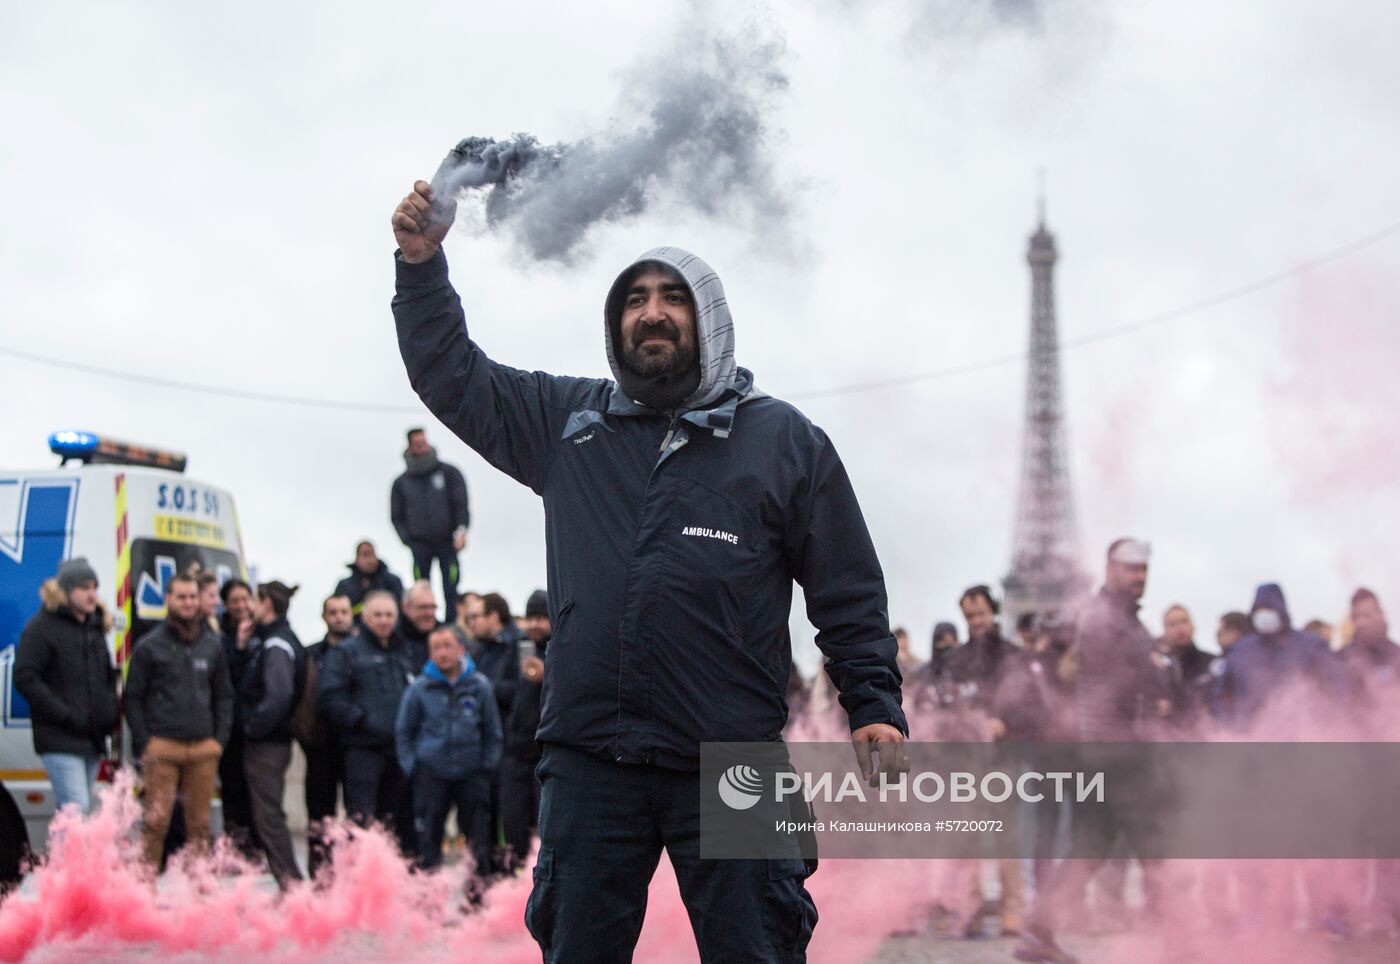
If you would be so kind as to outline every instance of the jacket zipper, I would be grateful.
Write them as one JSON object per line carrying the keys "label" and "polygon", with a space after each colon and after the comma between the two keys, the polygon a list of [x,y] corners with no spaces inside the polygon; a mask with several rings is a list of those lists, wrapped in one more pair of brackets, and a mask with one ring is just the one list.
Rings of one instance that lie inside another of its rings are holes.
{"label": "jacket zipper", "polygon": [[[673,439],[679,424],[679,418],[673,414],[670,419],[667,432],[661,443],[658,454],[663,455]],[[660,460],[658,457],[658,465]]]}
{"label": "jacket zipper", "polygon": [[[679,426],[679,417],[673,413],[669,418],[667,431],[658,449],[658,454],[644,489],[642,513],[645,516],[646,508],[651,500],[653,484]],[[619,655],[616,739],[621,741],[622,723],[622,712],[623,660],[625,642],[620,644]],[[631,610],[634,587],[635,567],[635,557],[629,566],[624,601],[624,610]],[[618,755],[617,761],[622,762],[624,758]],[[634,541],[634,557],[636,546]]]}

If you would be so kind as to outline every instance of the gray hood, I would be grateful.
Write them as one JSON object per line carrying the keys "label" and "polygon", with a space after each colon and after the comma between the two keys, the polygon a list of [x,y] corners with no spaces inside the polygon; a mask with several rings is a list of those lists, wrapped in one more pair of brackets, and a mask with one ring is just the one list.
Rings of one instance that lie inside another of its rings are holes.
{"label": "gray hood", "polygon": [[733,324],[722,284],[716,272],[701,258],[677,247],[657,247],[642,254],[620,272],[609,291],[605,305],[605,341],[608,359],[615,379],[621,384],[618,359],[613,336],[614,327],[620,323],[621,297],[618,284],[631,268],[641,262],[656,261],[674,268],[689,285],[695,307],[700,380],[697,389],[680,404],[680,410],[702,409],[714,403],[735,386],[738,371],[734,357]]}

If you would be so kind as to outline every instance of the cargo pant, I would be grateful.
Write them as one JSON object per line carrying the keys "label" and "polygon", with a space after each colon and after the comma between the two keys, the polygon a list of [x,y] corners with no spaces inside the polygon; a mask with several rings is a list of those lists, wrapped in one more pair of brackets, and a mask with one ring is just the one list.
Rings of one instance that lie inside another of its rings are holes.
{"label": "cargo pant", "polygon": [[547,962],[630,961],[642,927],[650,882],[664,848],[673,866],[703,962],[802,962],[817,919],[816,907],[803,884],[809,870],[801,858],[703,860],[699,858],[700,795],[699,774],[643,765],[624,765],[555,745],[546,745],[538,771],[541,782],[540,847],[525,919]]}
{"label": "cargo pant", "polygon": [[160,867],[163,845],[177,794],[182,796],[188,841],[197,852],[207,852],[211,843],[210,818],[211,801],[222,748],[214,738],[197,741],[180,741],[152,736],[142,753],[142,773],[144,794],[142,835],[143,853],[147,865],[154,870]]}

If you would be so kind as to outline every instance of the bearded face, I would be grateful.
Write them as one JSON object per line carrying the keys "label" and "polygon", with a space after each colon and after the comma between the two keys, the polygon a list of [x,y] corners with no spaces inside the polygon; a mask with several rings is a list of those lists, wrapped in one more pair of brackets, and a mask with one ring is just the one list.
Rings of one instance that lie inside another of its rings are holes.
{"label": "bearded face", "polygon": [[620,321],[621,363],[634,373],[645,378],[682,374],[695,366],[697,353],[694,305],[689,288],[678,274],[658,269],[645,270],[632,279],[625,293]]}

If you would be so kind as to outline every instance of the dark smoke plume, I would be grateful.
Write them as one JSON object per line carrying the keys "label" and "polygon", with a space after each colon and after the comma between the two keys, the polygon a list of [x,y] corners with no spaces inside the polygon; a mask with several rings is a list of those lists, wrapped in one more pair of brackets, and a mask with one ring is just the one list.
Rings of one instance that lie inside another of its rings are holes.
{"label": "dark smoke plume", "polygon": [[436,196],[453,199],[466,189],[484,190],[484,221],[491,230],[507,230],[527,254],[538,259],[571,262],[590,229],[598,223],[622,221],[638,215],[663,197],[708,217],[739,218],[766,231],[782,230],[791,205],[784,189],[776,182],[769,154],[771,133],[764,119],[774,97],[786,89],[787,79],[777,64],[782,52],[779,41],[731,37],[696,38],[691,30],[687,44],[634,74],[629,83],[630,94],[613,113],[621,119],[604,134],[575,142],[546,145],[530,134],[518,134],[508,141],[477,137],[464,139],[446,156],[433,181]]}

